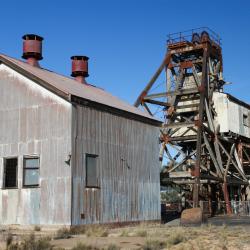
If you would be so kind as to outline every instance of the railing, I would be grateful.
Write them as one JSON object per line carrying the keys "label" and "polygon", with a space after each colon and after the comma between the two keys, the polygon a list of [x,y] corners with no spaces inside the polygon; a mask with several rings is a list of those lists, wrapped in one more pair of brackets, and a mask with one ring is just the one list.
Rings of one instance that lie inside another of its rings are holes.
{"label": "railing", "polygon": [[204,31],[208,33],[211,40],[218,44],[219,45],[221,45],[221,40],[218,34],[217,34],[213,31],[207,27],[200,27],[202,28],[193,29],[180,32],[174,33],[167,35],[167,45],[173,44],[175,43],[187,41],[187,42],[191,42],[193,34],[196,33],[200,34]]}

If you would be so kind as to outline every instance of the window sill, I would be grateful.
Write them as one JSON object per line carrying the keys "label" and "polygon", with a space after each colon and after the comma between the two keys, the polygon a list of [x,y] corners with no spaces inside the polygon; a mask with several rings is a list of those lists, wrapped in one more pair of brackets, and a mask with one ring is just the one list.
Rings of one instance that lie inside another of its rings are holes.
{"label": "window sill", "polygon": [[17,187],[3,187],[0,189],[5,190],[17,190],[19,188]]}
{"label": "window sill", "polygon": [[85,189],[100,189],[100,187],[98,186],[85,186]]}
{"label": "window sill", "polygon": [[22,189],[29,189],[32,188],[30,189],[36,188],[40,188],[40,186],[23,186]]}

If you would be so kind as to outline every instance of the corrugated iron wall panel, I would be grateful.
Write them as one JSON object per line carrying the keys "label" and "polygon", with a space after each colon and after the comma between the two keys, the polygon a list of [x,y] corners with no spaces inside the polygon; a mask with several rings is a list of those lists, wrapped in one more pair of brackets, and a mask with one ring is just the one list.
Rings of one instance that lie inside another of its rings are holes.
{"label": "corrugated iron wall panel", "polygon": [[[71,151],[71,104],[58,97],[5,66],[1,63],[0,68],[0,98],[1,102],[0,109],[0,177],[1,181],[0,198],[0,224],[71,224],[71,168],[64,162]],[[23,155],[35,155],[41,155],[40,162],[40,188],[22,188],[23,160]],[[18,189],[2,189],[3,185],[3,157],[18,156]]]}
{"label": "corrugated iron wall panel", "polygon": [[[73,199],[72,224],[102,223],[123,222],[150,220],[160,220],[160,182],[159,175],[160,167],[158,159],[158,129],[150,125],[137,121],[131,120],[105,112],[100,111],[86,107],[77,106],[74,110],[75,146],[75,154],[72,161],[73,175]],[[85,153],[98,155],[98,176],[100,185],[99,189],[85,187]],[[81,214],[84,214],[85,219],[81,219]]]}

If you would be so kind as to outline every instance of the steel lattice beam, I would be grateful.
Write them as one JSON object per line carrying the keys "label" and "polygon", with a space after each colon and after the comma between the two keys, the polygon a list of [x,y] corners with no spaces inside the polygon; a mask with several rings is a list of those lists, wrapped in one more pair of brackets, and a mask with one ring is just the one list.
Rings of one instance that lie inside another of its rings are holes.
{"label": "steel lattice beam", "polygon": [[[153,114],[152,106],[156,106],[160,107],[164,116],[160,137],[161,148],[159,157],[161,161],[165,155],[169,162],[164,171],[168,177],[163,179],[183,185],[187,185],[192,193],[193,205],[195,207],[199,206],[202,185],[208,185],[208,191],[211,181],[221,186],[227,206],[227,212],[230,213],[228,185],[247,185],[248,182],[244,168],[250,164],[250,141],[242,141],[237,137],[220,133],[219,126],[215,121],[216,112],[214,107],[213,98],[214,92],[222,91],[224,83],[223,78],[222,55],[219,40],[210,36],[209,32],[203,31],[200,35],[200,41],[190,39],[194,33],[187,37],[170,38],[168,41],[168,49],[165,58],[156,72],[141,93],[135,102],[135,106],[144,106],[149,113]],[[158,78],[165,68],[166,74],[166,80],[165,89],[159,93],[151,91],[156,83]],[[176,150],[175,154],[171,155],[172,150]]]}

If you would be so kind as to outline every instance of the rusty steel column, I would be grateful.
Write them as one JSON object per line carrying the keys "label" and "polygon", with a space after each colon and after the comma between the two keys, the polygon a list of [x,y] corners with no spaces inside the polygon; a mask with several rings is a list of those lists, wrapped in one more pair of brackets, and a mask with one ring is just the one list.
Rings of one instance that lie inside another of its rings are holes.
{"label": "rusty steel column", "polygon": [[243,149],[242,143],[240,140],[237,146],[237,148],[239,159],[241,164],[243,164],[243,152],[242,147]]}
{"label": "rusty steel column", "polygon": [[232,214],[232,212],[230,202],[228,190],[227,186],[227,182],[225,180],[222,186],[224,197],[226,205],[226,208],[227,214]]}
{"label": "rusty steel column", "polygon": [[201,147],[203,135],[203,128],[204,108],[204,104],[206,95],[207,81],[207,68],[208,48],[206,47],[205,46],[203,54],[202,71],[202,81],[200,86],[199,87],[200,96],[199,111],[197,125],[198,129],[197,133],[196,152],[196,158],[195,167],[194,171],[195,183],[193,186],[193,207],[198,207],[199,205],[199,199],[200,179],[200,172],[201,152]]}

